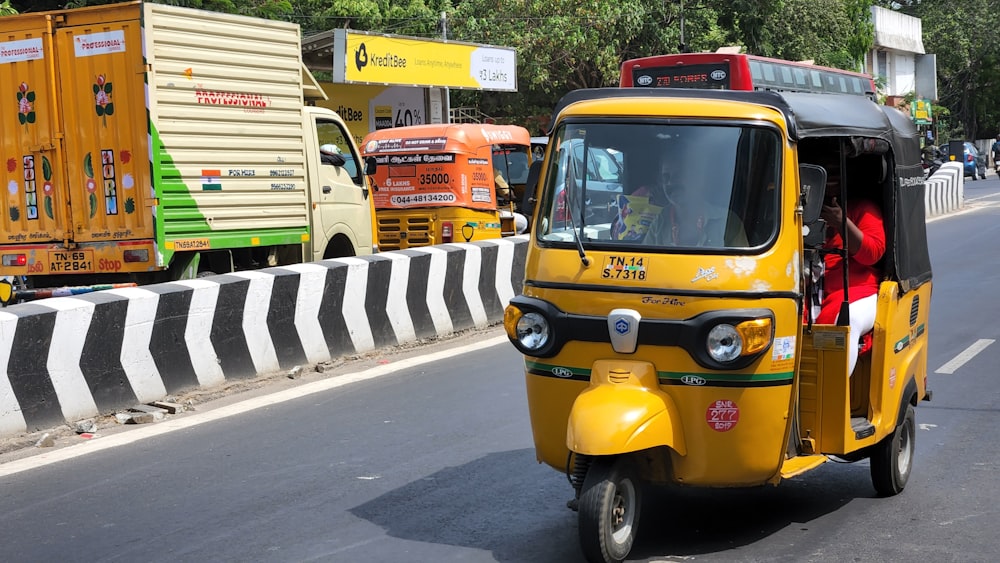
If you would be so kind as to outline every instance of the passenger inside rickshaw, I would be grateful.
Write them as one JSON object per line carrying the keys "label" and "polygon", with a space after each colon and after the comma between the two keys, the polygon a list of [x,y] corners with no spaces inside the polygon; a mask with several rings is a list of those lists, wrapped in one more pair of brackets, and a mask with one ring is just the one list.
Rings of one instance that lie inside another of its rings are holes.
{"label": "passenger inside rickshaw", "polygon": [[[713,146],[689,141],[655,144],[653,153],[642,157],[640,163],[631,167],[631,177],[618,203],[619,213],[612,224],[611,235],[614,240],[637,240],[646,245],[721,248],[746,248],[750,246],[743,221],[732,209],[732,200],[737,197],[734,185],[739,183],[730,170],[728,174],[713,169],[710,162],[698,162],[711,157],[705,156],[724,154],[733,150],[720,142],[721,147],[715,151]],[[626,219],[639,205],[650,213],[650,219],[642,230],[636,231],[626,228]],[[690,131],[684,135],[691,136],[704,132]],[[713,140],[712,136],[704,134],[706,142]]]}
{"label": "passenger inside rickshaw", "polygon": [[[876,314],[879,285],[884,278],[884,256],[887,240],[881,201],[888,168],[884,155],[870,154],[850,156],[845,160],[846,168],[842,171],[835,148],[831,158],[830,153],[811,160],[827,170],[825,199],[821,216],[826,225],[825,237],[818,252],[821,260],[810,265],[813,275],[810,294],[809,321],[819,324],[849,325],[854,346],[849,346],[848,374],[853,375],[859,356],[870,350]],[[849,302],[848,312],[845,316],[842,311],[845,300],[842,250],[844,246],[841,231],[846,228],[847,240],[847,298]],[[846,190],[841,189],[846,179]],[[846,202],[841,202],[846,191]]]}
{"label": "passenger inside rickshaw", "polygon": [[[581,166],[571,166],[564,159],[550,159],[549,179],[555,183],[551,202],[543,202],[540,236],[545,241],[564,242],[578,235],[581,240],[653,247],[703,248],[740,254],[773,241],[778,229],[779,144],[774,132],[752,127],[719,127],[645,123],[631,127],[604,125],[556,131],[553,142],[555,147],[580,145]],[[614,182],[600,181],[579,172],[590,168],[601,155],[610,155],[618,170]]]}

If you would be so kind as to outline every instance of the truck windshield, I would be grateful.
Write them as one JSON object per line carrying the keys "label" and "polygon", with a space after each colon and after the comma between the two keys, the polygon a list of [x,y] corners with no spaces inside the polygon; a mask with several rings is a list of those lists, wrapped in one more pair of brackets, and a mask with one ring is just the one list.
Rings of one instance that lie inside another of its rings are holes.
{"label": "truck windshield", "polygon": [[581,123],[575,121],[559,128],[552,137],[553,152],[545,178],[545,191],[539,211],[538,239],[543,242],[575,244],[577,236],[585,246],[625,245],[674,249],[697,249],[712,248],[743,252],[768,244],[777,231],[780,137],[775,129],[753,125],[666,124],[661,122]]}

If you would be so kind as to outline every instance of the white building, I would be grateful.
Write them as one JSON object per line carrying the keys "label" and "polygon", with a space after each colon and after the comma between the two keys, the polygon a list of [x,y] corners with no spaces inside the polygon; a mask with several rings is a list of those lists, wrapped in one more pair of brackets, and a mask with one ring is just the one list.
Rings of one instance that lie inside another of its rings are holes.
{"label": "white building", "polygon": [[864,59],[864,71],[877,78],[881,86],[880,94],[887,95],[887,104],[909,93],[915,93],[917,98],[937,101],[935,54],[925,54],[922,38],[922,28],[920,19],[881,7],[871,7],[871,16],[874,27],[874,46]]}

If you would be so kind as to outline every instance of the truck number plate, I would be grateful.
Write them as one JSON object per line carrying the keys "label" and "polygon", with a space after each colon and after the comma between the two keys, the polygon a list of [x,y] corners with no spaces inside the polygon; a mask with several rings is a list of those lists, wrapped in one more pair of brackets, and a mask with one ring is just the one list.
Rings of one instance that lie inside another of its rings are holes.
{"label": "truck number plate", "polygon": [[94,267],[93,250],[73,250],[71,251],[48,251],[49,272],[53,273],[94,273]]}

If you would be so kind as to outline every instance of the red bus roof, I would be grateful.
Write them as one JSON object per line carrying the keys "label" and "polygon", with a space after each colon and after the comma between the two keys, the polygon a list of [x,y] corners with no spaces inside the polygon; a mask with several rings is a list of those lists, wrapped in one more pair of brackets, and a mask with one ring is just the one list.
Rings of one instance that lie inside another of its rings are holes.
{"label": "red bus roof", "polygon": [[620,87],[676,87],[710,89],[801,91],[854,94],[875,99],[875,85],[872,76],[857,72],[816,65],[804,62],[790,61],[746,54],[722,53],[680,53],[651,56],[627,60],[621,64]]}

